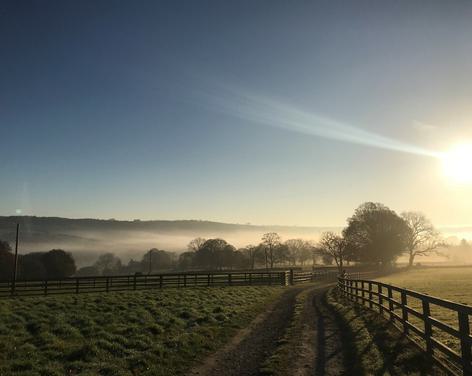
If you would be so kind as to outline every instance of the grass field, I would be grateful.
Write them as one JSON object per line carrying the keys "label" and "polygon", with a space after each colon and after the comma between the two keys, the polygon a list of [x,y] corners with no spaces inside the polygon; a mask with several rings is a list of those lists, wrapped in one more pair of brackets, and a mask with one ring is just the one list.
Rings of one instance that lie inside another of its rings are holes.
{"label": "grass field", "polygon": [[229,339],[237,329],[245,326],[271,301],[280,295],[283,289],[279,287],[260,287],[249,287],[180,289],[170,289],[162,291],[150,291],[33,298],[11,299],[0,300],[0,375],[166,375],[182,375],[191,364]]}
{"label": "grass field", "polygon": [[[380,281],[426,294],[459,303],[470,305],[472,306],[472,267],[457,267],[453,268],[447,267],[431,267],[433,268],[415,269],[395,274],[379,279]],[[458,321],[457,316],[453,311],[432,305],[431,310],[432,316],[446,323],[455,328],[458,328]],[[459,344],[457,340],[451,336],[441,331],[436,330],[433,335],[452,348],[459,352]],[[408,304],[421,312],[420,301],[411,298]]]}
{"label": "grass field", "polygon": [[385,319],[376,313],[364,307],[346,301],[334,288],[328,293],[327,300],[332,309],[335,316],[339,321],[344,333],[344,341],[349,345],[347,355],[351,362],[351,375],[434,375],[438,376],[446,374],[435,368],[424,354]]}

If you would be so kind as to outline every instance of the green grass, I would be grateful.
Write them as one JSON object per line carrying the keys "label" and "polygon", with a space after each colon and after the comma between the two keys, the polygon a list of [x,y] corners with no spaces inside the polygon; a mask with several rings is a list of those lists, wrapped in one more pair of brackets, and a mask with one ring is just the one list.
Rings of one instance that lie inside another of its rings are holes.
{"label": "green grass", "polygon": [[240,328],[245,326],[271,301],[278,297],[284,290],[279,287],[234,287],[226,288],[172,289],[160,291],[130,292],[69,296],[22,298],[0,300],[0,375],[137,375],[182,375],[195,362],[222,345]]}
{"label": "green grass", "polygon": [[269,376],[270,375],[277,376],[290,374],[289,369],[291,365],[291,360],[297,355],[301,345],[302,332],[304,328],[304,323],[302,319],[303,310],[310,292],[310,289],[306,289],[295,296],[295,304],[293,314],[290,322],[283,337],[277,342],[277,347],[272,355],[268,357],[261,367],[260,374]]}
{"label": "green grass", "polygon": [[[472,267],[468,267],[444,268],[436,267],[434,268],[427,268],[415,269],[395,274],[390,275],[379,280],[393,285],[431,295],[442,299],[446,299],[458,303],[472,305]],[[458,321],[457,314],[453,311],[435,305],[431,305],[431,315],[453,327],[458,329]],[[433,336],[457,352],[460,352],[460,346],[458,340],[446,333],[436,329],[433,332]],[[408,305],[422,313],[421,302],[417,299],[409,298]],[[421,322],[410,315],[410,320],[419,327],[423,328]]]}
{"label": "green grass", "polygon": [[351,303],[338,294],[337,290],[333,289],[328,294],[327,301],[339,321],[344,333],[344,343],[350,347],[345,350],[351,364],[351,375],[444,375],[444,373],[433,366],[424,353],[415,346],[395,327],[387,320],[376,313],[356,304]]}
{"label": "green grass", "polygon": [[[327,295],[327,302],[333,311],[337,319],[344,334],[344,342],[350,348],[346,348],[346,354],[351,361],[353,375],[371,375],[378,374],[379,370],[382,370],[384,365],[383,358],[379,350],[373,341],[371,335],[368,330],[362,317],[363,312],[360,312],[358,308],[341,298],[337,293],[337,289],[331,289]],[[352,362],[352,359],[357,359],[356,363]]]}

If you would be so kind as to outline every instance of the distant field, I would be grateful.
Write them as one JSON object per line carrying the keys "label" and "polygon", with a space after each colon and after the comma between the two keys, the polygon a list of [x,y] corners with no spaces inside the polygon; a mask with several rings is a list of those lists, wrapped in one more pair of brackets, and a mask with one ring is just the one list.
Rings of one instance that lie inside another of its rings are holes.
{"label": "distant field", "polygon": [[246,326],[265,305],[280,295],[283,289],[279,287],[260,287],[249,287],[181,289],[68,296],[9,299],[0,300],[0,375],[175,375],[182,374],[194,360],[217,348],[231,337],[237,329]]}
{"label": "distant field", "polygon": [[[472,267],[431,267],[433,268],[416,269],[391,275],[380,279],[380,281],[426,294],[459,303],[470,305],[472,306]],[[431,310],[432,316],[456,328],[458,327],[458,323],[457,316],[451,311],[432,305]],[[433,334],[444,343],[457,351],[459,350],[459,345],[456,339],[442,332],[439,331]],[[408,304],[421,312],[420,302],[415,299],[411,299]]]}

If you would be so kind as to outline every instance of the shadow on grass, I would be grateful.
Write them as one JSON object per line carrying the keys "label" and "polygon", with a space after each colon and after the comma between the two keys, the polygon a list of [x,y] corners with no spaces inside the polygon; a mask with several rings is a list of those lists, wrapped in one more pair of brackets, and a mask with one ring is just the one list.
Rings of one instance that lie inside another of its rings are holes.
{"label": "shadow on grass", "polygon": [[[336,300],[344,306],[349,308],[355,313],[355,317],[346,320],[340,313],[333,309],[333,312],[340,322],[340,326],[344,328],[345,335],[344,343],[348,344],[346,351],[350,358],[348,358],[350,363],[355,362],[362,363],[362,358],[368,356],[370,350],[374,345],[381,354],[383,361],[380,367],[376,370],[375,375],[419,375],[423,376],[430,375],[447,375],[443,371],[434,366],[428,356],[412,343],[405,334],[398,330],[392,323],[377,312],[372,311],[364,307],[357,305],[335,293]],[[356,336],[365,328],[369,333],[371,338],[368,344],[364,348],[362,352],[356,354],[356,345],[355,347]],[[353,331],[351,323],[358,318],[361,318],[364,326]],[[357,366],[356,371],[355,375],[363,375],[366,373]]]}

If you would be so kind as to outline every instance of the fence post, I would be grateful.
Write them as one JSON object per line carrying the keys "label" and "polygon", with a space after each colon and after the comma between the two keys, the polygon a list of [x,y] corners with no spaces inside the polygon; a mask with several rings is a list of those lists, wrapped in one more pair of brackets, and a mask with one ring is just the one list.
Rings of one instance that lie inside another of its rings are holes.
{"label": "fence post", "polygon": [[472,375],[472,367],[471,344],[469,341],[470,330],[469,321],[469,316],[467,312],[459,311],[458,314],[459,326],[460,336],[461,354],[463,375]]}
{"label": "fence post", "polygon": [[372,282],[370,281],[368,282],[369,298],[369,308],[372,309],[373,309],[373,297],[372,286]]}
{"label": "fence post", "polygon": [[289,283],[290,285],[294,285],[294,270],[292,269],[290,269],[290,276]]}
{"label": "fence post", "polygon": [[403,326],[403,330],[405,334],[408,334],[409,333],[409,329],[407,324],[408,320],[408,312],[406,307],[407,305],[407,296],[405,291],[403,289],[401,292],[401,300],[402,312]]}
{"label": "fence post", "polygon": [[109,277],[106,277],[106,292],[109,292]]}
{"label": "fence post", "polygon": [[363,279],[361,282],[362,301],[362,304],[364,307],[365,303],[365,283]]}
{"label": "fence post", "polygon": [[231,286],[232,284],[231,273],[228,273],[228,285]]}
{"label": "fence post", "polygon": [[356,285],[356,301],[359,305],[359,302],[362,302],[361,297],[361,290],[360,292],[361,288],[360,289],[361,284],[360,281],[356,280],[355,287]]}
{"label": "fence post", "polygon": [[80,279],[76,278],[76,286],[75,291],[77,295],[79,292],[79,280]]}
{"label": "fence post", "polygon": [[250,273],[249,276],[249,285],[252,285],[252,273]]}
{"label": "fence post", "polygon": [[160,290],[161,289],[163,288],[163,276],[161,273],[159,281]]}
{"label": "fence post", "polygon": [[210,286],[210,280],[211,276],[210,278],[210,273],[208,273],[207,281],[207,285]]}
{"label": "fence post", "polygon": [[382,316],[383,314],[383,304],[382,291],[382,287],[379,283],[378,286],[378,296],[379,308],[379,312]]}
{"label": "fence post", "polygon": [[[137,286],[137,277],[138,276],[134,275],[133,282],[133,290],[136,290]],[[107,289],[108,287],[108,277],[107,279]]]}
{"label": "fence post", "polygon": [[48,282],[46,279],[44,282],[44,295],[47,295],[48,287]]}
{"label": "fence post", "polygon": [[269,276],[269,285],[272,285],[272,274],[270,271]]}
{"label": "fence post", "polygon": [[394,321],[394,314],[393,316],[394,305],[392,300],[393,298],[392,289],[390,285],[388,285],[387,289],[388,293],[389,303],[390,321]]}
{"label": "fence post", "polygon": [[187,276],[188,275],[184,274],[184,287],[187,287]]}
{"label": "fence post", "polygon": [[431,338],[432,334],[432,328],[431,324],[429,320],[430,314],[430,310],[429,301],[423,298],[422,299],[423,319],[424,323],[424,327],[426,346],[426,351],[429,356],[433,356],[433,351]]}

